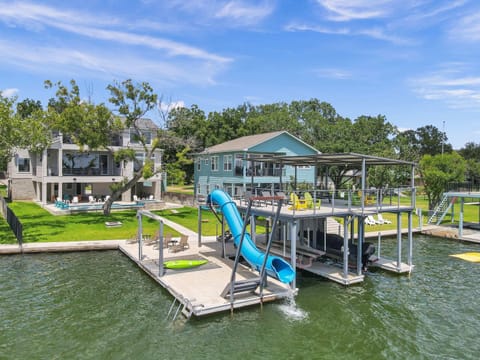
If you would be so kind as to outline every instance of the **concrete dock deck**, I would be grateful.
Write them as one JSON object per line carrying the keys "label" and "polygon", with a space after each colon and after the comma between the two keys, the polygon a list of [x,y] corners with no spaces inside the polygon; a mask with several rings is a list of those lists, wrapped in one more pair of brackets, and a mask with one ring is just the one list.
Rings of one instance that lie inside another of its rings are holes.
{"label": "concrete dock deck", "polygon": [[[126,243],[120,245],[119,249],[168,291],[181,305],[183,314],[188,317],[192,315],[199,316],[230,310],[284,298],[291,297],[293,292],[288,284],[284,284],[277,280],[269,277],[267,281],[268,285],[264,289],[262,295],[258,291],[235,294],[233,304],[229,299],[221,296],[222,292],[230,282],[234,262],[227,258],[220,258],[220,248],[221,244],[214,240],[203,244],[198,248],[196,238],[189,237],[189,249],[173,253],[164,248],[164,261],[182,259],[205,259],[209,263],[194,268],[179,270],[166,269],[162,277],[159,273],[159,250],[150,245],[142,245],[142,259],[139,259],[139,243],[130,244]],[[236,281],[258,278],[258,272],[253,271],[239,264],[236,275]]]}

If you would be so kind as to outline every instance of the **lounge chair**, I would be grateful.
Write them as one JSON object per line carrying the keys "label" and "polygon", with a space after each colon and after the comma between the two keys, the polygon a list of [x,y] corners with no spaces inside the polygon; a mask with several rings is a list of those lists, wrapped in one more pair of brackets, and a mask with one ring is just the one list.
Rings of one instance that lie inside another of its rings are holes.
{"label": "lounge chair", "polygon": [[391,224],[392,222],[390,220],[383,218],[383,216],[380,212],[377,216],[378,220],[377,221],[378,224]]}
{"label": "lounge chair", "polygon": [[170,250],[173,252],[183,251],[184,250],[189,248],[188,240],[188,236],[186,235],[181,235],[179,243],[172,246],[171,246]]}
{"label": "lounge chair", "polygon": [[371,226],[378,224],[377,223],[373,217],[372,215],[368,215],[366,219],[365,217],[364,223],[368,225],[372,225]]}
{"label": "lounge chair", "polygon": [[305,192],[304,196],[306,203],[306,207],[309,208],[315,208],[320,209],[321,205],[321,200],[317,198],[315,204],[313,198],[309,192]]}
{"label": "lounge chair", "polygon": [[290,195],[291,206],[288,208],[291,210],[304,210],[307,208],[306,201],[304,200],[300,200],[296,194],[292,192]]}

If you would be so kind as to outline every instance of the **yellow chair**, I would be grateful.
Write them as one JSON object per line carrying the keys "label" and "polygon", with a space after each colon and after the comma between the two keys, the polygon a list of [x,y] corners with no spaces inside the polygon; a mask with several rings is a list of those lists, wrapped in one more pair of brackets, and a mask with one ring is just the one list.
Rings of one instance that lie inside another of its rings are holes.
{"label": "yellow chair", "polygon": [[291,210],[303,210],[307,209],[306,201],[304,200],[300,200],[296,194],[292,192],[290,195],[290,200],[292,205],[288,208]]}
{"label": "yellow chair", "polygon": [[319,199],[317,199],[315,204],[314,205],[314,200],[310,193],[308,192],[307,191],[304,195],[305,201],[306,203],[306,207],[309,208],[313,209],[314,208],[320,209],[321,205],[321,200]]}

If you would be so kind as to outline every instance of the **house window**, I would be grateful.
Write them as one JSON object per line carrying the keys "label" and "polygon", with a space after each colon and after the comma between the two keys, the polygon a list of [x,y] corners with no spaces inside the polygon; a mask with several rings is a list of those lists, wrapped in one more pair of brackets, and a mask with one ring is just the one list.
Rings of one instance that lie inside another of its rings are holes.
{"label": "house window", "polygon": [[135,144],[136,144],[140,143],[139,139],[139,135],[140,136],[144,137],[145,144],[151,144],[151,140],[152,136],[151,132],[147,130],[140,131],[140,135],[139,133],[138,135],[134,128],[130,129],[130,143]]}
{"label": "house window", "polygon": [[226,171],[232,171],[232,163],[233,159],[232,155],[225,155],[223,159],[224,161],[223,166],[223,170]]}
{"label": "house window", "polygon": [[144,154],[145,153],[137,153],[136,152],[135,157],[137,161],[134,162],[134,172],[137,172],[141,170],[143,166],[145,157]]}
{"label": "house window", "polygon": [[197,171],[200,171],[201,169],[201,159],[198,158],[197,161]]}
{"label": "house window", "polygon": [[18,170],[19,174],[21,172],[27,173],[30,172],[30,158],[21,158],[19,157],[17,161]]}
{"label": "house window", "polygon": [[211,159],[211,170],[214,171],[218,171],[218,169],[219,157],[217,156],[212,156]]}
{"label": "house window", "polygon": [[235,176],[243,176],[243,158],[242,154],[236,154],[235,157]]}
{"label": "house window", "polygon": [[302,165],[297,167],[299,168],[297,169],[308,169],[312,168],[308,165]]}

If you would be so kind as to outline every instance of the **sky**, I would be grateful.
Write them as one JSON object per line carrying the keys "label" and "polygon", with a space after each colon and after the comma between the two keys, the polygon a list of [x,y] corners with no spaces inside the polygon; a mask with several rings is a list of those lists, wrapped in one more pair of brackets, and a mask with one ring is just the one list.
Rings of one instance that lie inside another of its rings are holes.
{"label": "sky", "polygon": [[29,98],[46,102],[55,94],[42,86],[45,80],[68,82],[75,78],[83,96],[96,103],[108,102],[107,85],[127,79],[150,83],[166,104],[190,107],[195,104],[207,113],[241,105],[247,102],[255,105],[315,98],[330,103],[341,116],[353,119],[363,115],[384,115],[388,121],[402,130],[432,125],[445,132],[454,149],[460,149],[468,142],[480,143],[480,2],[476,0],[227,0],[72,0],[0,1],[0,90],[3,96],[17,96],[19,100]]}

